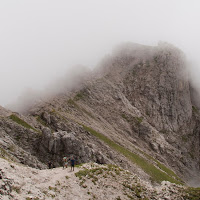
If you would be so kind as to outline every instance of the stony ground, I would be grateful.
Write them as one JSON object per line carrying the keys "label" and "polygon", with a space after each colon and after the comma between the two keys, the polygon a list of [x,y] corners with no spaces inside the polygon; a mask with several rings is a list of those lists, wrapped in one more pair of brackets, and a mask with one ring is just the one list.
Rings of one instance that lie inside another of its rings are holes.
{"label": "stony ground", "polygon": [[77,200],[84,199],[119,199],[141,199],[145,200],[152,199],[178,200],[193,199],[188,197],[185,192],[186,188],[178,185],[167,182],[162,182],[161,185],[154,186],[142,180],[134,174],[132,174],[128,171],[113,165],[100,165],[93,163],[84,164],[83,166],[75,167],[75,171],[71,171],[69,166],[67,169],[59,168],[40,170],[9,162],[3,159],[0,159],[0,199],[5,200],[19,200],[23,199],[28,200],[32,199],[36,200],[51,199],[57,200],[68,199],[73,199]]}

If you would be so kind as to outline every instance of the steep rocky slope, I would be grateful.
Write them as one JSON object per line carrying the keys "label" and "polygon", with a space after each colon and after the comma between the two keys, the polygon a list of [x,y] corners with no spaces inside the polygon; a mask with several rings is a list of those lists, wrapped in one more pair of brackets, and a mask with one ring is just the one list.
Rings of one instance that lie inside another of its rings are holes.
{"label": "steep rocky slope", "polygon": [[[45,168],[45,164],[44,164],[38,160],[37,155],[36,157],[34,152],[35,152],[37,145],[39,142],[39,131],[35,129],[30,125],[23,120],[24,118],[23,116],[4,109],[4,108],[0,107],[0,157],[6,158],[8,160],[18,162],[29,165],[30,166],[40,168]],[[32,122],[32,118],[31,120],[27,118],[26,119],[27,121]]]}
{"label": "steep rocky slope", "polygon": [[92,161],[101,164],[116,164],[140,175],[141,178],[153,183],[165,180],[177,183],[181,183],[177,175],[188,183],[199,174],[199,110],[192,102],[191,89],[185,69],[186,63],[183,53],[171,45],[165,44],[154,47],[132,44],[127,44],[118,48],[113,54],[103,61],[97,70],[91,74],[91,78],[86,81],[76,89],[66,94],[61,94],[46,102],[38,105],[31,109],[26,116],[6,111],[2,107],[0,124],[1,138],[1,156],[38,168],[45,168],[48,161],[52,160],[55,166],[60,166],[62,157],[66,155],[74,155],[79,163]]}

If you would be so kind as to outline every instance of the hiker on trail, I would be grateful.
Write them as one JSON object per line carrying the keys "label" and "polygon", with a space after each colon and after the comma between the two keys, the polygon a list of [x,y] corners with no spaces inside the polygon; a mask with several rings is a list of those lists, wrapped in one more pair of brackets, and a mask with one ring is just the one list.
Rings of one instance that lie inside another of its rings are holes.
{"label": "hiker on trail", "polygon": [[63,157],[63,170],[66,166],[67,169],[67,161],[68,163],[67,157]]}
{"label": "hiker on trail", "polygon": [[48,164],[49,169],[53,168],[51,167],[53,166],[51,161],[49,161]]}
{"label": "hiker on trail", "polygon": [[71,164],[71,170],[72,172],[72,168],[74,172],[74,170],[75,160],[73,156],[70,160]]}

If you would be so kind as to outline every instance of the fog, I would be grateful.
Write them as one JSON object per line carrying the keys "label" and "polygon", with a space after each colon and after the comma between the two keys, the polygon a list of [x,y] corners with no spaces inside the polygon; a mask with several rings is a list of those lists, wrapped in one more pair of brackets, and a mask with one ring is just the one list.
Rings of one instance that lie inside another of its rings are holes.
{"label": "fog", "polygon": [[110,53],[115,46],[120,43],[129,41],[149,45],[156,45],[160,41],[165,41],[173,44],[184,51],[189,61],[193,81],[199,86],[200,64],[199,48],[200,44],[200,27],[198,21],[200,18],[200,2],[197,0],[153,0],[149,1],[145,0],[100,0],[102,1],[88,0],[81,1],[75,0],[71,1],[67,0],[1,0],[0,5],[0,105],[5,106],[14,102],[26,91],[32,91],[32,93],[44,90],[50,84],[60,78],[71,76],[70,72],[79,71],[78,66],[86,66],[90,69],[93,69],[101,59],[101,58]]}

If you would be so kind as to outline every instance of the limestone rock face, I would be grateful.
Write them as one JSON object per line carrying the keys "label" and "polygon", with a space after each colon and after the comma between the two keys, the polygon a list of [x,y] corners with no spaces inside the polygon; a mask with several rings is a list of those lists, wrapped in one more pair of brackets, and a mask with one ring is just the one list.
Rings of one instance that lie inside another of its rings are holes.
{"label": "limestone rock face", "polygon": [[73,132],[68,133],[67,131],[62,131],[51,133],[50,129],[44,127],[43,132],[43,137],[41,138],[39,150],[41,155],[42,154],[49,154],[53,156],[49,159],[53,160],[55,165],[59,166],[61,162],[63,157],[65,156],[69,158],[72,156],[76,158],[78,163],[83,163],[91,161],[97,162],[102,164],[105,163],[105,159],[103,155],[101,156],[99,153],[95,152],[98,149],[93,149],[85,144],[84,142],[77,138],[75,133]]}
{"label": "limestone rock face", "polygon": [[197,102],[197,96],[193,90],[191,97],[191,88],[186,70],[186,63],[184,55],[179,49],[167,44],[162,44],[153,48],[135,45],[131,46],[130,43],[127,47],[126,45],[104,64],[101,69],[104,75],[103,78],[92,84],[87,88],[92,94],[83,102],[89,105],[101,116],[120,132],[127,137],[130,142],[131,138],[136,139],[137,143],[146,147],[146,143],[151,150],[156,153],[160,160],[166,160],[170,166],[175,166],[176,170],[186,174],[192,171],[196,173],[199,169],[199,113],[197,104],[193,104],[195,99]]}
{"label": "limestone rock face", "polygon": [[[7,117],[1,119],[0,124],[0,156],[8,160],[21,163],[33,167],[42,169],[47,167],[49,161],[53,162],[54,166],[62,166],[62,158],[65,156],[69,157],[74,156],[77,164],[80,163],[84,163],[92,161],[103,164],[104,163],[112,163],[112,161],[108,159],[106,155],[100,153],[98,147],[89,143],[85,142],[82,137],[77,137],[77,133],[73,132],[61,131],[55,132],[51,129],[45,126],[37,125],[41,128],[41,132],[36,129],[32,129],[26,128]],[[47,118],[45,123],[49,122],[56,130],[61,128],[67,129],[62,123],[58,122],[60,120],[48,113],[49,118]],[[48,121],[50,117],[56,119],[54,120]],[[54,124],[56,120],[58,124]],[[77,130],[77,125],[75,125],[75,126]]]}
{"label": "limestone rock face", "polygon": [[37,144],[38,140],[38,134],[14,122],[10,119],[6,117],[1,119],[0,124],[0,157],[2,157],[8,160],[28,165],[32,167],[39,168],[46,168],[45,164],[44,164],[38,160],[36,153],[35,153],[37,148],[35,148]]}
{"label": "limestone rock face", "polygon": [[174,49],[165,49],[162,51],[155,52],[153,58],[146,60],[142,60],[141,63],[135,65],[131,68],[130,72],[135,73],[135,77],[128,74],[127,75],[124,81],[125,87],[125,94],[128,100],[143,113],[149,122],[160,131],[168,130],[173,131],[178,131],[179,128],[183,126],[191,119],[192,113],[192,108],[191,103],[189,83],[186,75],[185,74],[185,65],[182,54],[178,50]]}

